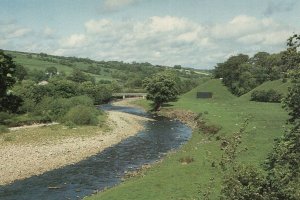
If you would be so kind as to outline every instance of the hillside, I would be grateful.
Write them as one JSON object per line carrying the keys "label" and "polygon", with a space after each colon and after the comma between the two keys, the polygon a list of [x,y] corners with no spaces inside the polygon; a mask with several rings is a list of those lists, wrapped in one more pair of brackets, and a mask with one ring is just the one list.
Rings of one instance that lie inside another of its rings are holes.
{"label": "hillside", "polygon": [[196,70],[189,68],[183,68],[180,70],[174,69],[173,67],[158,65],[153,65],[149,63],[138,63],[134,62],[130,63],[126,63],[117,61],[97,61],[86,58],[69,57],[57,56],[50,55],[43,53],[33,53],[10,51],[3,51],[7,54],[11,55],[15,63],[24,66],[26,70],[30,72],[34,71],[40,71],[44,72],[47,68],[54,67],[56,68],[58,72],[67,75],[71,74],[74,69],[77,69],[82,71],[86,74],[94,77],[97,82],[102,80],[107,81],[116,81],[119,83],[127,84],[127,87],[137,86],[141,86],[141,80],[150,75],[159,72],[166,70],[170,70],[177,74],[181,80],[187,80],[196,79],[202,77],[209,76],[209,73],[205,73],[200,70]]}
{"label": "hillside", "polygon": [[189,92],[183,95],[182,98],[187,98],[191,99],[196,97],[198,91],[199,92],[211,92],[213,93],[213,97],[214,98],[210,99],[214,101],[231,100],[235,98],[234,94],[233,96],[222,83],[221,80],[216,79],[212,79],[208,81],[201,84]]}
{"label": "hillside", "polygon": [[288,87],[292,86],[291,85],[291,83],[289,81],[284,83],[282,80],[276,80],[274,81],[269,81],[265,82],[247,93],[239,97],[240,100],[250,100],[251,96],[251,93],[255,91],[264,90],[268,90],[272,89],[284,95],[286,95],[288,91]]}

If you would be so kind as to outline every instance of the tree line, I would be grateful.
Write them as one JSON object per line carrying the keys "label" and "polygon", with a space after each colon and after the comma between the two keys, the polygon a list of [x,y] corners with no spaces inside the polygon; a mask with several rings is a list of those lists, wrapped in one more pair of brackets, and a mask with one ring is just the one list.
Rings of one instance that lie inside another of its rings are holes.
{"label": "tree line", "polygon": [[228,88],[231,93],[235,95],[240,96],[250,91],[254,88],[266,81],[269,81],[281,79],[284,81],[287,81],[288,75],[288,71],[292,70],[296,70],[297,62],[299,62],[299,53],[294,50],[288,49],[279,53],[270,54],[266,52],[257,52],[254,56],[250,57],[244,54],[240,54],[232,56],[222,63],[218,63],[214,71],[214,77],[222,79],[223,84]]}

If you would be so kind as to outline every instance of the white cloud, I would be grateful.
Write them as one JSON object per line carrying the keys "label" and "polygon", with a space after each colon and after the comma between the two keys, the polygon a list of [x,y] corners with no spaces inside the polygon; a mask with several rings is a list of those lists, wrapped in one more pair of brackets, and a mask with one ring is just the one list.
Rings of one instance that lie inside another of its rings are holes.
{"label": "white cloud", "polygon": [[32,30],[29,28],[19,26],[12,21],[13,22],[4,22],[0,23],[0,36],[5,39],[10,39],[23,37],[30,33]]}
{"label": "white cloud", "polygon": [[85,35],[83,34],[73,34],[68,37],[61,40],[61,46],[63,47],[70,48],[81,47],[85,45],[87,45],[87,39]]}
{"label": "white cloud", "polygon": [[89,33],[99,33],[104,31],[111,25],[111,21],[106,19],[101,19],[99,20],[90,20],[87,22],[85,24],[86,31]]}
{"label": "white cloud", "polygon": [[54,38],[55,32],[57,32],[53,29],[47,26],[46,26],[43,31],[43,33],[45,37],[51,39],[49,38]]}
{"label": "white cloud", "polygon": [[46,26],[42,31],[32,31],[28,28],[17,25],[15,22],[7,23],[0,23],[0,42],[1,48],[37,52],[43,52],[58,55],[88,57],[98,60],[118,60],[128,62],[136,61],[139,62],[150,62],[154,64],[171,65],[180,64],[184,66],[203,67],[213,67],[215,63],[222,62],[230,56],[239,53],[252,54],[258,51],[278,52],[284,49],[286,40],[292,33],[300,29],[297,27],[290,27],[275,21],[270,18],[263,18],[261,19],[250,16],[240,15],[226,22],[212,25],[205,25],[186,18],[170,16],[153,16],[143,20],[116,20],[103,18],[87,20],[83,25],[84,31],[66,36],[60,36],[59,31]]}
{"label": "white cloud", "polygon": [[256,33],[243,36],[237,39],[237,41],[246,44],[253,44],[274,45],[280,45],[287,40],[287,38],[291,36],[291,32],[289,31],[284,30],[281,30],[277,31],[269,31]]}
{"label": "white cloud", "polygon": [[236,53],[246,53],[250,54],[256,51],[279,51],[285,48],[285,41],[292,32],[290,28],[276,22],[269,18],[258,19],[250,16],[242,15],[237,16],[225,23],[206,26],[185,18],[170,16],[154,16],[142,21],[125,20],[125,21],[106,19],[91,19],[84,24],[85,30],[85,34],[74,34],[61,40],[60,47],[53,52],[58,55],[77,55],[85,57],[87,56],[99,60],[121,60],[127,62],[137,61],[140,62],[150,62],[154,64],[170,65],[179,64],[186,66],[193,66],[212,67],[215,63],[223,61]]}
{"label": "white cloud", "polygon": [[173,17],[169,16],[163,17],[153,16],[155,17],[151,17],[149,21],[149,24],[146,24],[151,31],[156,32],[164,32],[176,30],[180,30],[185,29],[189,27],[191,23],[187,20],[182,18]]}
{"label": "white cloud", "polygon": [[278,28],[280,26],[271,19],[266,18],[262,19],[258,19],[251,16],[241,15],[235,17],[230,21],[227,23],[222,24],[218,24],[213,27],[212,28],[212,35],[217,38],[221,39],[228,38],[232,38],[241,36],[247,34],[255,33],[259,31],[271,29],[273,30]]}

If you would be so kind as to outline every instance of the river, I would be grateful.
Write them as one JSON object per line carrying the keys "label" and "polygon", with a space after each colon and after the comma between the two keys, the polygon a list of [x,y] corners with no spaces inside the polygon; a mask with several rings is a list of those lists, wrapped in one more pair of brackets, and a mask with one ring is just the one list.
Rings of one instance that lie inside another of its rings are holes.
{"label": "river", "polygon": [[148,121],[144,123],[145,129],[134,136],[128,138],[113,146],[106,149],[100,153],[90,157],[75,164],[66,166],[61,168],[44,173],[44,174],[20,180],[8,185],[0,186],[0,200],[15,200],[17,199],[32,200],[38,199],[51,200],[80,199],[93,193],[116,185],[121,182],[125,172],[135,170],[146,164],[150,164],[162,158],[169,151],[177,149],[191,137],[191,129],[182,123],[176,120],[172,120],[162,117],[149,114],[138,108],[115,106],[109,104],[101,107],[104,110],[113,110],[152,118],[156,121]]}

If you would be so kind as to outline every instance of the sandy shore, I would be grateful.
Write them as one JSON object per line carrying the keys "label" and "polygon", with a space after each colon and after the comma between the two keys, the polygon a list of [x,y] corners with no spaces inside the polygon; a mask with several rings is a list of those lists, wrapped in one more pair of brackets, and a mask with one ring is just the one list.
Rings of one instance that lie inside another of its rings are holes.
{"label": "sandy shore", "polygon": [[[130,136],[134,135],[139,131],[143,129],[143,122],[151,119],[115,111],[108,111],[108,121],[111,131],[107,132],[100,132],[95,136],[85,138],[75,137],[65,139],[58,141],[51,141],[46,143],[40,144],[13,145],[13,144],[0,147],[0,185],[4,185],[20,179],[24,179],[33,175],[37,175],[67,165],[78,162],[83,159],[102,151],[106,148],[113,145]],[[125,101],[116,103],[119,105],[128,105],[128,101]]]}

